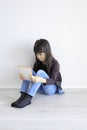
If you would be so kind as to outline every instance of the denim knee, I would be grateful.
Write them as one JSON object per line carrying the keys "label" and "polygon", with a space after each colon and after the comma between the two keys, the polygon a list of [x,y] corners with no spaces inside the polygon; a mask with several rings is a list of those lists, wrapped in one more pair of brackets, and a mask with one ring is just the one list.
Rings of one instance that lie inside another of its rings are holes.
{"label": "denim knee", "polygon": [[43,74],[41,73],[44,73],[44,70],[38,70],[37,73],[38,76]]}
{"label": "denim knee", "polygon": [[36,74],[38,76],[45,78],[49,78],[48,74],[43,70],[38,70]]}

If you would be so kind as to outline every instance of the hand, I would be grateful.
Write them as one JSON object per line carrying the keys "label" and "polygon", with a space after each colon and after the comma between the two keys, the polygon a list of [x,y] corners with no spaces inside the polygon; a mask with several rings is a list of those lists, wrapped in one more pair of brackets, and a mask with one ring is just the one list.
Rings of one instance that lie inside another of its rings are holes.
{"label": "hand", "polygon": [[41,82],[40,79],[40,77],[36,76],[30,76],[29,79],[30,77],[31,81],[36,82]]}
{"label": "hand", "polygon": [[21,80],[25,80],[25,79],[21,73],[19,76]]}

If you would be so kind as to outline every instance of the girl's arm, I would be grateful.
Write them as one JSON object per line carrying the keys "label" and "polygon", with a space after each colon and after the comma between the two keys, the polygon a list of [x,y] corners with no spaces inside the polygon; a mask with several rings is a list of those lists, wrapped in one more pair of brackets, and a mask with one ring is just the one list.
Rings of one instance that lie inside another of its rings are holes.
{"label": "girl's arm", "polygon": [[28,77],[34,82],[37,82],[46,83],[46,79],[44,78],[42,78],[38,76],[30,76],[32,77]]}
{"label": "girl's arm", "polygon": [[[29,79],[34,82],[37,82],[46,83],[46,79],[36,76],[29,76]],[[19,76],[21,80],[26,80],[21,73]]]}

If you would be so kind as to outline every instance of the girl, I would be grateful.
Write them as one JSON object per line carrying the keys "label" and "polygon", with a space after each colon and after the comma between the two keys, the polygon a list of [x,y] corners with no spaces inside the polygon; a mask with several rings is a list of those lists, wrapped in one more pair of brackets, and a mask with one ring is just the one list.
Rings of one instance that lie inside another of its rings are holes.
{"label": "girl", "polygon": [[35,54],[36,60],[33,67],[32,71],[32,75],[28,78],[31,80],[28,80],[24,79],[23,75],[20,75],[21,80],[23,80],[22,86],[20,91],[21,93],[21,95],[18,100],[12,103],[11,106],[14,107],[18,108],[22,108],[30,104],[31,104],[31,100],[35,95],[37,92],[38,90],[41,93],[48,95],[52,95],[56,93],[60,94],[64,94],[64,91],[62,90],[61,85],[62,80],[61,75],[59,71],[59,64],[57,60],[52,56],[51,49],[49,42],[45,39],[39,39],[41,40],[37,40],[35,43],[33,50]]}

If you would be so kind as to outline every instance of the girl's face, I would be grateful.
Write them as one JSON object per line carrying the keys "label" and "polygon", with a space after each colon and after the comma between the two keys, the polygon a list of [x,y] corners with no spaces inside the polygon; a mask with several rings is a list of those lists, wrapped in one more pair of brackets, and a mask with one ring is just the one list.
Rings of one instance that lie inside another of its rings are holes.
{"label": "girl's face", "polygon": [[36,54],[37,59],[42,62],[45,62],[46,56],[46,54],[44,53],[40,53]]}

